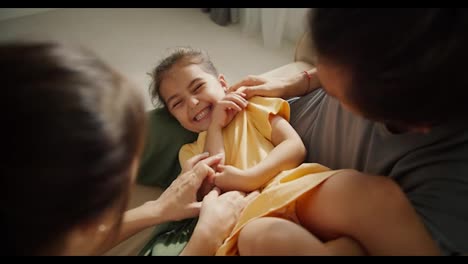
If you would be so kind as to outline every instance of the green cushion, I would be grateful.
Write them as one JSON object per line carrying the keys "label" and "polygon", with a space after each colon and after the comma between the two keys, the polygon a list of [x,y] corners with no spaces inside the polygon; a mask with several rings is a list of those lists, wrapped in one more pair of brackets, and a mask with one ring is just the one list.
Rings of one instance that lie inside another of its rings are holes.
{"label": "green cushion", "polygon": [[148,242],[138,254],[140,256],[176,256],[180,254],[187,244],[190,238],[197,223],[198,218],[191,218],[179,221],[171,222],[164,223],[157,226],[153,232],[151,238]]}
{"label": "green cushion", "polygon": [[166,108],[158,108],[148,112],[148,128],[144,151],[140,162],[140,166],[137,178],[137,183],[145,185],[155,186],[167,188],[170,184],[179,174],[181,170],[178,159],[178,152],[183,145],[195,141],[197,137],[197,133],[189,131],[182,127],[176,119],[170,115]]}

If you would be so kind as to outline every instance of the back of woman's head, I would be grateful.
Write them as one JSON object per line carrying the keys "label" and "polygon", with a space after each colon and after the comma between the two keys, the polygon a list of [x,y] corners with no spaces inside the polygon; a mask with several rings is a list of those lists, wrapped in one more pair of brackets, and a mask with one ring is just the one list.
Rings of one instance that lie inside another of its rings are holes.
{"label": "back of woman's head", "polygon": [[6,235],[2,248],[6,254],[20,255],[60,253],[67,232],[79,225],[90,222],[108,209],[115,207],[125,208],[131,179],[131,165],[141,148],[145,121],[143,103],[137,92],[119,75],[89,52],[81,49],[74,49],[51,43],[14,43],[0,45],[0,83],[2,90],[3,105],[2,118],[3,122],[1,135],[3,156],[1,174],[1,225]]}
{"label": "back of woman's head", "polygon": [[315,47],[319,56],[345,68],[351,73],[351,85],[345,88],[348,99],[356,104],[362,112],[375,119],[414,125],[440,123],[451,119],[459,121],[465,119],[468,114],[468,76],[465,71],[468,54],[468,8],[360,8],[352,9],[330,8],[320,8],[312,11],[309,20]]}

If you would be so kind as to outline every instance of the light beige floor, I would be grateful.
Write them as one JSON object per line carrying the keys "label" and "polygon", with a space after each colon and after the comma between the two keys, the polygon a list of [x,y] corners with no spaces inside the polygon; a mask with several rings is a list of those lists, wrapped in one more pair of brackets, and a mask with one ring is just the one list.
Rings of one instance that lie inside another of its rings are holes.
{"label": "light beige floor", "polygon": [[150,79],[147,74],[168,49],[177,46],[190,46],[206,50],[210,55],[219,72],[225,74],[228,82],[233,82],[249,74],[260,74],[292,61],[294,54],[294,44],[286,41],[281,49],[275,50],[264,48],[260,37],[246,37],[242,35],[240,25],[231,25],[224,27],[217,25],[210,20],[208,14],[203,13],[198,9],[176,9],[162,8],[140,9],[106,9],[102,8],[86,9],[64,8],[27,16],[0,21],[0,41],[17,40],[44,40],[48,39],[81,44],[92,49],[108,62],[123,73],[135,83],[145,96],[147,109],[152,108],[148,95],[147,89]]}

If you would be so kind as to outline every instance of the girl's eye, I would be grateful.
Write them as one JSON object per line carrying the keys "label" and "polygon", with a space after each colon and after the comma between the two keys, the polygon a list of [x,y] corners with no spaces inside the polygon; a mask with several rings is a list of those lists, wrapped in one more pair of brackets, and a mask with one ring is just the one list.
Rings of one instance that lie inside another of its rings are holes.
{"label": "girl's eye", "polygon": [[197,85],[193,91],[196,92],[201,88],[203,88],[201,87],[205,84],[204,83],[200,83],[202,84]]}
{"label": "girl's eye", "polygon": [[172,106],[173,109],[181,105],[182,103],[182,101],[180,100],[178,101],[176,101]]}

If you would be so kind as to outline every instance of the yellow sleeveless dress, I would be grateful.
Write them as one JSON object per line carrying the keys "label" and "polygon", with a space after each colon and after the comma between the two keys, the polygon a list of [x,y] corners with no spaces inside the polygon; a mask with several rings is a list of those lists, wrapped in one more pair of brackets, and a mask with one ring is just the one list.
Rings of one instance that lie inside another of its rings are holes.
{"label": "yellow sleeveless dress", "polygon": [[[245,208],[230,236],[225,241],[215,255],[238,255],[237,240],[239,232],[245,224],[254,219],[264,216],[272,216],[284,218],[300,224],[295,213],[295,202],[298,197],[315,187],[329,177],[338,172],[316,163],[305,163],[296,168],[281,172],[261,188],[261,194]],[[289,104],[280,98],[253,97],[245,110],[239,113],[223,131],[225,155],[225,164],[234,166],[241,169],[245,169],[253,166],[262,161],[274,147],[271,141],[271,133],[272,129],[269,120],[270,115],[279,115],[289,121],[290,113]],[[194,156],[203,152],[207,132],[202,132],[194,143],[184,145],[179,152],[179,159],[181,163]]]}

